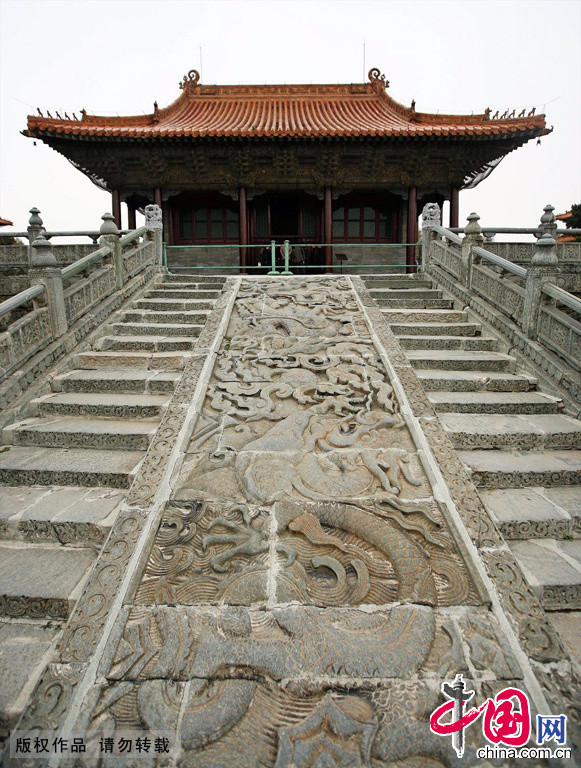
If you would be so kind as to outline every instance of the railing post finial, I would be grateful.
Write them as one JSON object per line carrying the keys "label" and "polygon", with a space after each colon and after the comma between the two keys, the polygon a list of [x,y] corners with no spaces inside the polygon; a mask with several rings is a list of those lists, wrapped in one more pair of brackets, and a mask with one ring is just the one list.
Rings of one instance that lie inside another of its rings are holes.
{"label": "railing post finial", "polygon": [[100,232],[101,236],[107,236],[112,235],[119,236],[119,230],[115,221],[115,217],[109,212],[103,214],[101,218],[103,222],[100,228]]}
{"label": "railing post finial", "polygon": [[163,263],[163,215],[162,208],[156,204],[149,204],[145,206],[145,225],[148,229],[150,238],[155,241],[156,255],[156,262],[160,268]]}
{"label": "railing post finial", "polygon": [[39,214],[40,214],[40,210],[36,207],[32,207],[29,211],[31,215],[28,223],[30,227],[36,227],[43,228],[43,221]]}
{"label": "railing post finial", "polygon": [[549,234],[545,232],[537,241],[534,246],[533,254],[531,264],[535,266],[556,266],[558,263],[558,258],[556,252],[556,248],[557,244],[554,238]]}
{"label": "railing post finial", "polygon": [[56,258],[52,252],[51,248],[51,244],[43,235],[39,235],[31,244],[31,253],[30,264],[31,268],[44,267],[56,267],[57,263]]}
{"label": "railing post finial", "polygon": [[552,238],[556,239],[558,225],[554,213],[555,207],[548,203],[544,208],[544,212],[540,219],[541,223],[540,229],[541,237],[544,235],[548,235]]}
{"label": "railing post finial", "polygon": [[441,226],[441,211],[440,206],[436,203],[427,203],[422,210],[422,235],[421,246],[422,260],[421,271],[427,272],[429,268],[431,257],[432,242],[436,236],[436,234],[433,228],[437,226]]}
{"label": "railing post finial", "polygon": [[441,226],[441,211],[440,206],[436,203],[428,203],[423,207],[422,214],[422,229],[426,227]]}
{"label": "railing post finial", "polygon": [[468,223],[464,230],[464,241],[468,241],[474,245],[481,245],[484,240],[481,227],[479,223],[480,217],[477,213],[473,212],[467,216]]}
{"label": "railing post finial", "polygon": [[33,244],[44,231],[43,221],[39,214],[40,214],[40,209],[33,207],[28,211],[31,215],[29,219],[27,230],[28,234],[28,259],[29,267],[32,267],[33,261]]}

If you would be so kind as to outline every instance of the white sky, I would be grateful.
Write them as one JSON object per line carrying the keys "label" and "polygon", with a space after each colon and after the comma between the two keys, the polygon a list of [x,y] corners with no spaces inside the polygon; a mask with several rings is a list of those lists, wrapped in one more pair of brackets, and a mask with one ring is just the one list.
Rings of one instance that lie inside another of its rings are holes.
{"label": "white sky", "polygon": [[502,226],[535,226],[547,201],[560,212],[581,201],[581,0],[255,0],[165,0],[0,0],[0,216],[12,220],[18,229],[25,229],[30,206],[37,205],[48,230],[98,228],[101,213],[111,209],[110,195],[99,190],[64,158],[43,144],[21,136],[27,114],[46,109],[80,113],[81,107],[97,114],[138,114],[151,111],[154,99],[163,107],[177,98],[181,78],[191,68],[199,69],[201,44],[203,83],[308,83],[363,82],[370,67],[378,66],[390,82],[390,95],[408,106],[414,97],[418,111],[465,112],[536,106],[556,131],[511,153],[477,189],[460,193],[460,221],[476,209],[483,224]]}

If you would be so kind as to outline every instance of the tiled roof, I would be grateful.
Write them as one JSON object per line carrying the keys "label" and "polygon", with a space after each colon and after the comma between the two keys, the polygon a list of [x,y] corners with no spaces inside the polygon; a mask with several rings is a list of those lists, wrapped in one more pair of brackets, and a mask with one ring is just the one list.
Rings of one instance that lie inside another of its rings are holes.
{"label": "tiled roof", "polygon": [[477,115],[445,115],[416,112],[414,104],[409,109],[394,100],[386,93],[387,83],[378,70],[370,70],[370,82],[362,84],[336,85],[207,86],[199,84],[199,74],[193,70],[181,82],[182,93],[170,106],[160,110],[155,103],[153,113],[145,116],[117,117],[91,116],[83,112],[81,120],[40,116],[28,116],[28,135],[37,136],[100,138],[215,137],[471,137],[501,137],[525,133],[529,136],[548,133],[543,114],[492,120],[489,112]]}
{"label": "tiled roof", "polygon": [[13,224],[13,222],[2,218],[0,216],[0,226],[12,226]]}

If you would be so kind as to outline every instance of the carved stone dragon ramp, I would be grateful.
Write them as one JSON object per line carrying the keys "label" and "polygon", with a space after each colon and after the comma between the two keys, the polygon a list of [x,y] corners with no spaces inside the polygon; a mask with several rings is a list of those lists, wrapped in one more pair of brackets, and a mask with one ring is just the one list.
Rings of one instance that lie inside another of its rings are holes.
{"label": "carved stone dragon ramp", "polygon": [[[149,536],[112,632],[104,639],[93,683],[82,698],[73,729],[94,742],[119,730],[157,730],[170,734],[171,755],[142,758],[135,765],[170,765],[193,768],[430,768],[477,764],[478,730],[468,733],[465,757],[458,762],[449,740],[431,734],[428,715],[440,702],[440,682],[462,672],[481,700],[522,675],[509,650],[445,505],[437,500],[395,391],[350,279],[337,277],[242,280],[186,450],[174,476],[172,493]],[[77,765],[109,765],[106,758],[78,760]],[[83,660],[80,649],[71,656],[70,675]]]}

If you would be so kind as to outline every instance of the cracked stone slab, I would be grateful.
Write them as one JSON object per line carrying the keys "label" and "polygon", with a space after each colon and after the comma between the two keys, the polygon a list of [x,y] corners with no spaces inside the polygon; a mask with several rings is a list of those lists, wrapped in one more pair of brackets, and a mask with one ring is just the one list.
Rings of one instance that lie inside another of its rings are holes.
{"label": "cracked stone slab", "polygon": [[[431,733],[426,714],[442,703],[440,691],[441,680],[420,682],[386,681],[372,688],[346,682],[336,687],[324,682],[303,685],[279,685],[251,680],[214,680],[192,679],[186,690],[181,683],[156,680],[133,683],[112,682],[102,688],[88,731],[95,738],[123,727],[139,729],[157,719],[161,727],[170,733],[171,742],[179,745],[179,765],[184,768],[212,768],[229,765],[245,768],[259,766],[308,768],[319,754],[329,755],[328,766],[415,765],[458,765],[450,741]],[[480,764],[475,752],[482,743],[481,729],[473,728],[466,732],[466,751],[461,764],[473,768]],[[497,693],[468,678],[468,688],[476,690],[475,705],[480,707],[486,695]]]}
{"label": "cracked stone slab", "polygon": [[321,677],[381,678],[410,676],[419,668],[427,656],[433,642],[435,628],[433,611],[430,607],[409,604],[378,608],[373,612],[363,610],[293,605],[264,611],[228,606],[219,609],[163,606],[148,608],[136,607],[130,615],[108,677],[114,679],[170,678],[175,679],[264,676],[274,680],[288,679],[314,679]]}
{"label": "cracked stone slab", "polygon": [[237,505],[214,505],[196,501],[171,501],[166,507],[135,598],[135,604],[171,604],[186,605],[224,602],[243,605],[264,604],[267,599],[270,527],[268,512]]}

